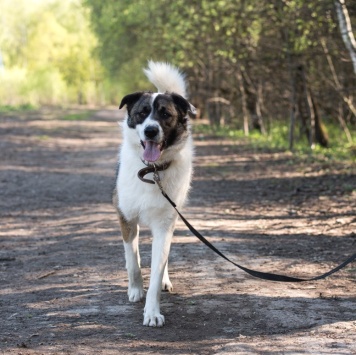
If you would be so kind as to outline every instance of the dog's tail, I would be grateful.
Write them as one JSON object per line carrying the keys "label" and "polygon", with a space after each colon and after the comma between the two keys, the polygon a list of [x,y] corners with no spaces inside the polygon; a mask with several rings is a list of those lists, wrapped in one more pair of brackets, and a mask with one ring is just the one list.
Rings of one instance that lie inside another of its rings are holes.
{"label": "dog's tail", "polygon": [[162,62],[158,62],[148,61],[148,68],[144,69],[144,73],[152,84],[154,84],[160,93],[173,92],[178,94],[186,98],[187,95],[186,90],[186,84],[184,75],[175,67],[170,64]]}

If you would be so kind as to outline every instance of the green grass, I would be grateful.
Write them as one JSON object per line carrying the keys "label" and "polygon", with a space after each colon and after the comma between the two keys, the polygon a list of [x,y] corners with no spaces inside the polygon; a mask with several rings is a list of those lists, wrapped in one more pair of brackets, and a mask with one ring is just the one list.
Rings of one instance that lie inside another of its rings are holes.
{"label": "green grass", "polygon": [[89,119],[92,113],[89,111],[84,111],[86,112],[73,113],[67,114],[63,116],[60,118],[61,120],[70,121],[80,121]]}
{"label": "green grass", "polygon": [[[249,136],[245,136],[242,130],[233,129],[228,127],[224,127],[214,128],[206,124],[198,124],[193,126],[194,133],[198,134],[202,138],[206,135],[210,135],[218,137],[232,139],[250,145],[254,150],[259,151],[273,150],[278,151],[289,151],[288,133],[289,127],[279,122],[271,127],[266,135],[262,135],[256,130],[251,131]],[[324,148],[317,144],[312,150],[304,136],[300,139],[295,139],[293,152],[296,157],[313,160],[325,160],[348,161],[356,162],[356,146],[355,131],[350,133],[354,136],[352,143],[348,142],[344,133],[337,124],[328,124],[326,128],[329,136],[329,148]]]}
{"label": "green grass", "polygon": [[27,103],[28,104],[22,104],[14,106],[12,105],[0,105],[0,113],[18,112],[22,112],[31,111],[38,109],[39,108],[31,104]]}
{"label": "green grass", "polygon": [[48,140],[51,138],[47,135],[41,135],[36,137],[38,138],[38,139],[43,141]]}

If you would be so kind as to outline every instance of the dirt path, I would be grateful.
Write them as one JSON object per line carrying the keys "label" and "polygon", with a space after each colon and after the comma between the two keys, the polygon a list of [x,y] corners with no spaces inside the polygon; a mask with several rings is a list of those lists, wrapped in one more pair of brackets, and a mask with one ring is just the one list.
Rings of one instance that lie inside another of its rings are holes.
{"label": "dirt path", "polygon": [[[103,110],[84,121],[68,121],[60,119],[63,113],[46,111],[20,116],[0,115],[0,354],[269,354],[356,354],[356,333],[355,264],[327,280],[302,284],[282,284],[259,281],[241,272],[217,257],[187,232],[179,221],[170,259],[171,279],[174,285],[174,294],[163,294],[162,311],[166,317],[166,326],[160,330],[141,326],[143,304],[129,304],[126,293],[127,278],[117,220],[110,203],[119,135],[116,122],[119,118],[117,111]],[[206,236],[234,260],[251,267],[305,277],[324,272],[355,251],[355,175],[350,166],[325,161],[304,163],[286,153],[258,152],[241,144],[196,137],[197,153],[195,175],[189,206],[185,210],[186,217]],[[141,240],[143,272],[147,287],[150,261],[150,235],[144,229]]]}

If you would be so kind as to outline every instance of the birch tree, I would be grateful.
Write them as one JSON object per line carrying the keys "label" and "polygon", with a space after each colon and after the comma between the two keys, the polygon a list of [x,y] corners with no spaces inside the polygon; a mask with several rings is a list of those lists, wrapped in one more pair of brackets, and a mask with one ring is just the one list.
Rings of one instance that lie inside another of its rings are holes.
{"label": "birch tree", "polygon": [[346,5],[345,0],[336,0],[335,3],[338,20],[341,34],[346,47],[349,52],[352,61],[354,73],[356,74],[356,43],[355,38],[353,33],[350,19]]}

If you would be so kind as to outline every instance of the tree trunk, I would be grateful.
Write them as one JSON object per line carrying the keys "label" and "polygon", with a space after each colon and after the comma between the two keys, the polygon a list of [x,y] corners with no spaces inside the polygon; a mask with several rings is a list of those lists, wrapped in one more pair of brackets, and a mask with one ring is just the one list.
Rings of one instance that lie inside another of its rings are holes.
{"label": "tree trunk", "polygon": [[294,73],[292,60],[290,48],[289,43],[289,37],[288,32],[285,28],[282,32],[282,36],[287,44],[286,46],[288,65],[288,70],[290,85],[290,92],[289,99],[290,111],[289,134],[289,150],[293,152],[294,146],[296,114],[296,106],[297,108],[296,99],[296,76]]}
{"label": "tree trunk", "polygon": [[259,81],[257,89],[256,109],[256,113],[258,118],[259,127],[261,134],[266,135],[266,129],[264,124],[264,120],[262,115],[263,97],[262,89],[262,85],[261,81]]}
{"label": "tree trunk", "polygon": [[307,92],[305,84],[304,65],[298,65],[296,69],[295,76],[295,95],[297,116],[298,116],[300,123],[300,136],[306,135],[307,139],[310,146],[312,145],[312,138],[310,116],[311,109],[307,98]]}
{"label": "tree trunk", "polygon": [[354,106],[352,98],[348,97],[345,95],[343,93],[342,87],[339,80],[330,54],[329,53],[326,43],[325,39],[321,38],[321,44],[323,48],[330,70],[331,71],[334,82],[335,87],[338,93],[347,105],[349,109],[356,118],[356,107]]}
{"label": "tree trunk", "polygon": [[317,108],[316,102],[308,83],[304,67],[303,65],[299,65],[297,69],[295,83],[296,81],[296,92],[298,111],[301,124],[301,131],[306,134],[309,144],[310,148],[314,149],[316,143],[324,147],[327,147],[329,143],[329,139],[326,130],[325,126],[323,125],[321,117]]}
{"label": "tree trunk", "polygon": [[322,121],[315,98],[313,96],[311,92],[310,94],[311,100],[313,112],[314,112],[315,126],[315,141],[320,145],[324,147],[328,147],[329,145],[329,139],[326,128],[322,122]]}
{"label": "tree trunk", "polygon": [[343,110],[342,105],[343,104],[339,103],[338,116],[338,118],[340,125],[344,131],[345,134],[349,143],[352,143],[352,137],[350,131],[347,126],[346,122],[344,119],[343,114]]}
{"label": "tree trunk", "polygon": [[350,19],[346,5],[345,0],[336,0],[335,3],[338,20],[341,34],[346,47],[349,52],[353,65],[354,72],[356,75],[356,42],[353,33]]}
{"label": "tree trunk", "polygon": [[247,106],[247,100],[246,93],[244,85],[240,66],[238,66],[236,73],[238,83],[241,95],[242,106],[243,120],[243,129],[245,136],[249,136],[249,116]]}
{"label": "tree trunk", "polygon": [[264,125],[262,113],[262,84],[261,80],[258,81],[257,88],[254,84],[248,75],[245,70],[242,76],[243,81],[246,95],[246,101],[247,107],[251,120],[251,124],[253,129],[257,129],[261,134],[266,134],[266,131]]}
{"label": "tree trunk", "polygon": [[308,139],[310,148],[313,149],[315,148],[315,113],[309,88],[307,82],[304,67],[300,65],[301,71],[302,81],[302,85],[304,93],[303,95],[306,104],[307,114],[309,117],[310,121]]}

